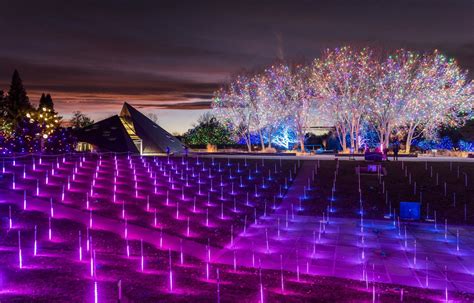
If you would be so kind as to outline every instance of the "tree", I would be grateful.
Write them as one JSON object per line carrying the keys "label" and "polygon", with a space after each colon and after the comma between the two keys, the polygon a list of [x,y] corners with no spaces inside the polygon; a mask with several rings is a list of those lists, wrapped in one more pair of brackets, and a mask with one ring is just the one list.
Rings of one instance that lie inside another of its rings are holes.
{"label": "tree", "polygon": [[[358,150],[359,146],[359,139],[362,122],[367,113],[370,97],[373,89],[374,73],[377,69],[377,62],[373,59],[372,50],[365,48],[359,51],[354,50],[349,47],[343,47],[332,50],[327,50],[322,57],[314,60],[311,66],[311,86],[315,92],[319,94],[324,101],[323,111],[335,125],[337,135],[344,151],[348,150],[349,146]],[[348,145],[346,137],[349,134],[350,141]]]}
{"label": "tree", "polygon": [[22,80],[17,70],[15,68],[12,78],[10,89],[6,98],[5,105],[5,109],[9,118],[18,123],[24,113],[32,109],[30,102],[25,89],[23,85]]}
{"label": "tree", "polygon": [[46,95],[43,93],[40,98],[39,104],[38,108],[45,108],[54,109],[54,104],[51,95],[49,94]]}
{"label": "tree", "polygon": [[252,149],[251,142],[251,136],[252,124],[255,119],[254,115],[254,111],[249,102],[251,92],[246,77],[238,77],[230,83],[228,87],[219,89],[216,93],[212,103],[213,115],[235,136],[237,140],[244,137],[249,153]]}
{"label": "tree", "polygon": [[91,125],[94,124],[94,120],[91,119],[80,111],[75,111],[74,110],[73,115],[70,121],[72,125],[72,128],[83,128]]}
{"label": "tree", "polygon": [[414,139],[421,136],[431,139],[435,138],[440,127],[456,128],[462,126],[469,117],[468,113],[472,110],[473,106],[472,87],[472,82],[467,81],[467,72],[461,70],[455,61],[447,59],[444,55],[440,54],[436,50],[431,54],[426,54],[421,57],[416,74],[416,79],[411,86],[412,92],[411,97],[408,101],[406,113],[402,127],[407,136],[406,143],[406,152],[410,152],[411,145]]}
{"label": "tree", "polygon": [[208,145],[206,144],[217,145],[229,144],[233,143],[230,137],[231,135],[227,129],[222,125],[219,122],[216,118],[209,113],[207,113],[202,115],[196,124],[183,135],[185,143],[191,145]]}

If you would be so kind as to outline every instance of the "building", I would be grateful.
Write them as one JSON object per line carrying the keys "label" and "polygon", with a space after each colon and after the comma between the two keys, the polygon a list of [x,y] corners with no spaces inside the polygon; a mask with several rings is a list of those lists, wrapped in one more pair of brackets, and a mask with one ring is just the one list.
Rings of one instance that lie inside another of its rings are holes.
{"label": "building", "polygon": [[125,102],[119,115],[115,115],[84,128],[74,131],[78,141],[78,151],[85,151],[116,152],[127,152],[143,154],[144,155],[166,153],[168,148],[170,153],[178,154],[184,151],[185,145],[178,139],[169,133],[129,104]]}

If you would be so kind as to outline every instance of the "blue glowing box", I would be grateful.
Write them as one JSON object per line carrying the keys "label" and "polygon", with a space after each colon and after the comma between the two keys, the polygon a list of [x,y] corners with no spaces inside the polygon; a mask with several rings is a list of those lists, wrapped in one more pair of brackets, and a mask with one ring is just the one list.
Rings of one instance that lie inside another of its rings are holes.
{"label": "blue glowing box", "polygon": [[419,202],[400,202],[400,218],[406,220],[419,220],[420,218],[420,210],[421,206]]}

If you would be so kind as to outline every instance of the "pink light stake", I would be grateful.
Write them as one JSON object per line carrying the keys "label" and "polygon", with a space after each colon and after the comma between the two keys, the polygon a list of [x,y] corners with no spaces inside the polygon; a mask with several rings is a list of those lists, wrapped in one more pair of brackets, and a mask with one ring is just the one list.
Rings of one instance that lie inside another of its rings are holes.
{"label": "pink light stake", "polygon": [[156,229],[157,225],[157,211],[155,207],[154,212],[154,226]]}
{"label": "pink light stake", "polygon": [[36,196],[39,196],[40,191],[39,188],[39,179],[35,180],[37,181],[36,184]]}
{"label": "pink light stake", "polygon": [[186,234],[188,238],[190,235],[190,219],[191,218],[187,217],[187,229]]}
{"label": "pink light stake", "polygon": [[144,261],[143,246],[143,239],[141,239],[140,243],[141,259],[141,272],[145,271],[144,270]]}
{"label": "pink light stake", "polygon": [[23,267],[22,253],[21,244],[21,232],[22,231],[18,230],[18,245],[19,261],[19,268],[22,269]]}
{"label": "pink light stake", "polygon": [[82,241],[81,232],[79,229],[79,238],[78,242],[79,246],[79,261],[82,261]]}
{"label": "pink light stake", "polygon": [[27,206],[26,195],[26,190],[24,190],[23,197],[23,210],[26,210]]}
{"label": "pink light stake", "polygon": [[49,217],[48,220],[48,238],[50,242],[52,238],[52,232],[51,221],[51,217]]}
{"label": "pink light stake", "polygon": [[130,258],[130,249],[128,239],[126,239],[126,250],[127,258]]}
{"label": "pink light stake", "polygon": [[12,217],[11,206],[9,206],[9,230],[13,229],[12,228]]}
{"label": "pink light stake", "polygon": [[183,248],[182,239],[180,239],[180,264],[183,265],[184,263],[184,259]]}
{"label": "pink light stake", "polygon": [[35,225],[34,230],[34,256],[38,255],[37,254],[37,225]]}
{"label": "pink light stake", "polygon": [[89,232],[89,228],[86,228],[86,249],[88,253],[90,250],[90,239]]}
{"label": "pink light stake", "polygon": [[89,223],[89,227],[91,230],[93,225],[92,212],[92,208],[90,211]]}
{"label": "pink light stake", "polygon": [[169,278],[170,292],[173,292],[173,277],[172,268],[172,264],[171,249],[169,249]]}
{"label": "pink light stake", "polygon": [[51,196],[50,201],[50,215],[53,219],[54,218],[54,214],[53,203],[53,199]]}

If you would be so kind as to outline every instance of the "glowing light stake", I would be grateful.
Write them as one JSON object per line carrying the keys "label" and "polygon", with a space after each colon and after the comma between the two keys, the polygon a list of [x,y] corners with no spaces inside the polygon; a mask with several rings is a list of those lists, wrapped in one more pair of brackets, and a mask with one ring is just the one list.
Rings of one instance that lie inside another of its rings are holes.
{"label": "glowing light stake", "polygon": [[12,217],[11,206],[9,206],[9,230],[13,229],[12,228]]}
{"label": "glowing light stake", "polygon": [[93,221],[92,217],[93,213],[91,212],[93,212],[91,208],[90,212],[89,221],[89,228],[92,229],[93,225]]}
{"label": "glowing light stake", "polygon": [[150,198],[148,194],[147,197],[146,211],[149,212],[150,206]]}
{"label": "glowing light stake", "polygon": [[448,230],[447,223],[447,219],[445,219],[445,231],[444,235],[446,242],[447,240],[447,234]]}
{"label": "glowing light stake", "polygon": [[12,189],[15,190],[16,189],[15,174],[13,174],[12,181]]}
{"label": "glowing light stake", "polygon": [[90,253],[90,274],[92,278],[94,275],[94,259],[95,249],[91,255]]}
{"label": "glowing light stake", "polygon": [[82,261],[82,239],[81,232],[79,229],[79,237],[78,241],[79,247],[79,261]]}
{"label": "glowing light stake", "polygon": [[50,201],[50,215],[53,219],[54,218],[54,214],[53,203],[53,199],[51,196]]}
{"label": "glowing light stake", "polygon": [[45,178],[45,184],[48,185],[49,184],[49,180],[48,171],[46,171]]}
{"label": "glowing light stake", "polygon": [[19,261],[19,268],[22,269],[23,267],[22,253],[21,244],[21,232],[22,231],[18,230],[18,245]]}
{"label": "glowing light stake", "polygon": [[130,258],[130,251],[129,242],[127,238],[126,241],[126,250],[127,258]]}
{"label": "glowing light stake", "polygon": [[142,238],[140,243],[141,259],[141,270],[143,273],[144,269],[144,260],[143,245],[143,240]]}
{"label": "glowing light stake", "polygon": [[160,227],[160,248],[164,247],[163,246],[163,236],[162,227]]}
{"label": "glowing light stake", "polygon": [[35,257],[37,254],[37,225],[35,225],[34,230],[34,250],[33,252]]}
{"label": "glowing light stake", "polygon": [[176,219],[180,220],[179,219],[179,202],[176,202]]}
{"label": "glowing light stake", "polygon": [[88,253],[90,250],[90,239],[89,232],[89,228],[86,228],[86,249]]}
{"label": "glowing light stake", "polygon": [[[259,268],[259,272],[260,288],[260,303],[264,303],[264,292],[262,280],[261,267]],[[260,264],[260,259],[259,262]]]}
{"label": "glowing light stake", "polygon": [[220,279],[219,270],[217,267],[216,271],[217,281],[217,303],[220,303]]}
{"label": "glowing light stake", "polygon": [[190,219],[191,218],[187,217],[187,229],[186,234],[188,238],[190,235]]}
{"label": "glowing light stake", "polygon": [[184,259],[183,248],[182,239],[180,239],[180,264],[183,265],[184,263]]}
{"label": "glowing light stake", "polygon": [[65,194],[65,187],[63,184],[62,188],[61,201],[62,202],[64,202]]}
{"label": "glowing light stake", "polygon": [[282,254],[280,254],[280,263],[281,279],[281,293],[283,294],[285,291],[284,280],[283,271]]}
{"label": "glowing light stake", "polygon": [[52,238],[52,232],[51,221],[51,217],[49,217],[48,220],[48,238],[50,242]]}
{"label": "glowing light stake", "polygon": [[86,208],[88,211],[90,207],[89,198],[89,193],[86,193]]}
{"label": "glowing light stake", "polygon": [[458,253],[459,251],[459,229],[457,229],[456,234],[457,239],[456,240],[456,249]]}
{"label": "glowing light stake", "polygon": [[416,269],[416,259],[417,247],[417,243],[415,238],[414,243],[414,258],[413,260],[414,266]]}
{"label": "glowing light stake", "polygon": [[267,245],[267,255],[270,251],[270,244],[268,242],[268,230],[269,229],[265,228],[265,242]]}
{"label": "glowing light stake", "polygon": [[124,238],[127,239],[128,239],[128,221],[129,220],[125,219],[124,228]]}
{"label": "glowing light stake", "polygon": [[157,211],[155,207],[154,212],[154,226],[156,229],[157,225]]}
{"label": "glowing light stake", "polygon": [[169,280],[170,292],[173,292],[173,277],[172,268],[172,264],[171,249],[169,249]]}
{"label": "glowing light stake", "polygon": [[24,163],[23,168],[23,179],[26,179],[26,166]]}
{"label": "glowing light stake", "polygon": [[39,184],[39,179],[35,180],[37,181],[36,184],[36,196],[39,196],[40,191]]}
{"label": "glowing light stake", "polygon": [[98,286],[97,281],[94,281],[94,303],[98,303]]}

